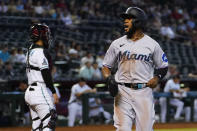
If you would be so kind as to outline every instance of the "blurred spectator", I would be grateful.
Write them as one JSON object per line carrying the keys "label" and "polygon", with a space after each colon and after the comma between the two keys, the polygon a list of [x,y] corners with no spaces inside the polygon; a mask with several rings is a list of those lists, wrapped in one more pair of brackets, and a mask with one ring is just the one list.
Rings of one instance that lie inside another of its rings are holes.
{"label": "blurred spectator", "polygon": [[[181,114],[183,110],[184,106],[184,101],[182,100],[181,99],[186,97],[187,95],[188,88],[184,89],[181,89],[180,84],[180,76],[178,75],[174,75],[172,79],[168,80],[165,86],[164,91],[165,92],[169,92],[173,93],[173,97],[175,98],[170,98],[170,103],[169,101],[170,105],[177,107],[176,108],[176,113],[174,115],[174,119],[177,120],[181,120],[182,118],[181,119]],[[161,97],[160,99],[161,113],[161,122],[164,123],[166,122],[166,111],[167,109],[166,98]],[[185,119],[188,123],[190,121],[191,113],[191,108],[186,107],[185,110]]]}
{"label": "blurred spectator", "polygon": [[45,11],[49,11],[52,7],[53,4],[49,2],[51,1],[47,0],[45,2],[44,0],[43,8]]}
{"label": "blurred spectator", "polygon": [[14,0],[11,0],[8,5],[8,11],[11,12],[16,12],[16,5]]}
{"label": "blurred spectator", "polygon": [[61,19],[64,23],[66,25],[72,25],[72,19],[68,11],[65,10],[61,17]]}
{"label": "blurred spectator", "polygon": [[18,0],[17,2],[16,9],[17,12],[24,12],[24,3],[23,5],[22,0]]}
{"label": "blurred spectator", "polygon": [[197,30],[193,30],[191,34],[191,38],[192,36],[191,40],[193,45],[196,46],[197,46]]}
{"label": "blurred spectator", "polygon": [[195,78],[197,78],[197,66],[196,69],[192,72],[188,74],[188,77]]}
{"label": "blurred spectator", "polygon": [[195,17],[190,17],[192,18],[187,21],[187,25],[190,30],[194,29],[196,25],[194,18]]}
{"label": "blurred spectator", "polygon": [[50,3],[49,7],[50,5],[50,7],[48,11],[49,14],[52,18],[57,19],[57,13],[54,5],[52,4],[54,3]]}
{"label": "blurred spectator", "polygon": [[[29,108],[26,103],[24,99],[24,110],[23,108],[24,112],[24,117],[23,115],[24,119],[22,119],[24,125],[29,125],[30,123],[30,117]],[[19,87],[18,88],[20,92],[25,92],[28,87],[27,82],[25,81],[20,81],[19,83]]]}
{"label": "blurred spectator", "polygon": [[94,59],[92,55],[92,53],[88,52],[87,51],[86,56],[82,57],[81,62],[81,66],[85,65],[86,62],[89,62],[91,65],[93,63]]}
{"label": "blurred spectator", "polygon": [[71,14],[72,23],[75,24],[80,24],[80,19],[81,19],[79,15],[78,17],[77,10],[73,10],[73,12]]}
{"label": "blurred spectator", "polygon": [[161,34],[169,39],[171,39],[175,38],[175,33],[169,25],[170,24],[164,23],[165,24],[161,27],[160,32]]}
{"label": "blurred spectator", "polygon": [[79,77],[81,77],[87,80],[92,80],[93,74],[93,69],[91,68],[93,68],[91,63],[88,61],[87,61],[84,66],[81,67],[79,73]]}
{"label": "blurred spectator", "polygon": [[181,8],[177,7],[175,7],[172,13],[172,18],[176,19],[177,20],[181,19],[183,16],[183,10]]}
{"label": "blurred spectator", "polygon": [[78,117],[81,121],[82,123],[82,118],[81,120],[82,114],[82,105],[81,101],[79,97],[83,94],[88,93],[95,93],[96,91],[96,89],[92,89],[88,86],[83,78],[80,78],[78,83],[72,86],[71,91],[68,107],[69,114],[68,115],[68,126],[72,127],[73,125],[74,127],[74,123],[77,118]]}
{"label": "blurred spectator", "polygon": [[75,48],[78,53],[79,58],[83,58],[81,57],[84,56],[85,52],[86,51],[82,50],[81,45],[77,44],[75,47]]}
{"label": "blurred spectator", "polygon": [[177,69],[177,66],[175,65],[170,64],[168,67],[168,71],[165,77],[163,78],[167,80],[168,80],[172,78],[172,76],[178,75],[179,73]]}
{"label": "blurred spectator", "polygon": [[89,114],[90,120],[91,118],[95,119],[94,122],[98,122],[98,120],[100,120],[99,122],[103,124],[104,121],[104,124],[109,124],[111,121],[111,114],[109,112],[105,111],[102,105],[101,100],[97,98],[98,99],[94,98],[89,98],[89,110],[90,108]]}
{"label": "blurred spectator", "polygon": [[63,10],[67,8],[65,1],[66,0],[57,0],[59,1],[56,6],[58,8],[64,9]]}
{"label": "blurred spectator", "polygon": [[97,56],[96,61],[98,65],[99,68],[102,68],[103,67],[104,53],[103,52],[99,52]]}
{"label": "blurred spectator", "polygon": [[178,24],[177,30],[181,31],[182,32],[187,33],[187,30],[186,21],[180,20],[179,19]]}
{"label": "blurred spectator", "polygon": [[10,61],[13,65],[16,61],[17,63],[17,55],[16,57],[17,53],[17,49],[15,48],[13,48],[10,52],[9,63]]}
{"label": "blurred spectator", "polygon": [[54,66],[52,68],[52,76],[54,80],[58,80],[57,79],[59,76],[59,72],[58,74],[57,68],[58,67]]}
{"label": "blurred spectator", "polygon": [[34,10],[34,9],[33,5],[32,0],[28,0],[26,4],[24,5],[24,9],[30,14],[32,14]]}
{"label": "blurred spectator", "polygon": [[161,26],[162,26],[161,21],[159,18],[155,18],[153,21],[153,25],[154,29],[159,30],[160,30]]}
{"label": "blurred spectator", "polygon": [[4,66],[2,60],[0,58],[0,80],[5,78],[3,78],[4,76],[3,77],[3,72],[4,68],[3,70]]}
{"label": "blurred spectator", "polygon": [[9,59],[10,55],[8,51],[8,47],[7,46],[3,46],[2,50],[0,52],[0,59],[4,62],[5,62]]}
{"label": "blurred spectator", "polygon": [[78,73],[79,75],[80,64],[80,60],[78,56],[78,52],[74,49],[72,47],[69,51],[69,58],[68,62],[69,70],[71,76],[77,76]]}
{"label": "blurred spectator", "polygon": [[16,62],[19,63],[25,63],[26,62],[26,58],[24,53],[23,52],[22,48],[18,48],[18,53],[16,55]]}
{"label": "blurred spectator", "polygon": [[172,12],[170,8],[169,10],[169,7],[166,3],[164,6],[164,9],[161,10],[162,15],[161,13],[162,16],[162,19],[168,19]]}
{"label": "blurred spectator", "polygon": [[55,51],[56,49],[56,58],[54,59],[59,60],[65,60],[66,58],[67,53],[66,52],[66,46],[65,45],[62,41],[58,43],[58,46],[57,44]]}
{"label": "blurred spectator", "polygon": [[[68,125],[69,127],[73,127],[76,119],[78,118],[80,121],[81,124],[82,122],[82,102],[80,98],[83,94],[88,93],[96,93],[96,89],[92,89],[87,85],[85,80],[82,78],[81,77],[78,83],[73,85],[71,91],[71,93],[68,106],[69,115],[68,116]],[[89,101],[89,117],[102,116],[104,116],[104,118],[106,121],[106,123],[110,121],[111,119],[111,114],[105,111],[101,105],[100,106],[100,102],[96,101],[95,98],[90,98]],[[100,115],[101,114],[103,115]]]}
{"label": "blurred spectator", "polygon": [[95,80],[101,80],[102,79],[102,75],[101,71],[98,67],[98,65],[95,61],[92,66],[93,68],[92,67],[93,73],[92,79]]}
{"label": "blurred spectator", "polygon": [[41,1],[37,1],[37,4],[34,6],[34,10],[36,14],[41,15],[44,13],[44,9],[42,5],[41,6]]}
{"label": "blurred spectator", "polygon": [[1,0],[0,11],[1,12],[6,13],[8,11],[8,7],[3,0],[2,2]]}
{"label": "blurred spectator", "polygon": [[15,74],[13,70],[12,64],[9,62],[5,62],[4,66],[4,70],[2,72],[3,79],[8,79],[9,80],[15,76]]}
{"label": "blurred spectator", "polygon": [[69,59],[75,60],[79,60],[78,57],[78,51],[74,49],[70,49],[69,52]]}

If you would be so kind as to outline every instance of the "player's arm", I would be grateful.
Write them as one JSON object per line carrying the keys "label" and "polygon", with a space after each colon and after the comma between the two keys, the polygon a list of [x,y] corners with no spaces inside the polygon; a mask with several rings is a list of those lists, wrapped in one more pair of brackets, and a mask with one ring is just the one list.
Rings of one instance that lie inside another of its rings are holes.
{"label": "player's arm", "polygon": [[118,93],[118,84],[115,80],[115,79],[114,75],[111,75],[111,68],[114,67],[115,63],[116,63],[117,57],[118,52],[116,51],[119,51],[115,45],[112,45],[116,43],[114,43],[113,42],[107,51],[104,58],[103,63],[102,72],[103,76],[105,79],[107,83],[107,86],[111,96],[115,97]]}
{"label": "player's arm", "polygon": [[55,104],[59,102],[59,99],[56,93],[56,91],[53,85],[52,77],[51,74],[50,70],[46,68],[47,69],[42,69],[41,72],[43,79],[46,85],[46,87],[48,87],[51,91],[53,95],[54,99],[54,102]]}
{"label": "player's arm", "polygon": [[160,79],[161,81],[166,74],[167,74],[168,68],[168,61],[166,56],[161,48],[157,42],[153,53],[153,59],[154,65],[155,65],[157,69],[156,68],[156,73],[154,77],[149,81],[148,80],[147,86],[152,87],[150,88],[155,88],[159,81]]}
{"label": "player's arm", "polygon": [[168,67],[166,67],[157,69],[156,70],[155,76],[147,83],[147,87],[148,86],[152,88],[156,87],[160,79],[161,81],[167,73],[168,69]]}
{"label": "player's arm", "polygon": [[108,67],[104,66],[102,68],[102,72],[104,79],[108,78],[111,74],[111,71]]}
{"label": "player's arm", "polygon": [[81,92],[77,91],[73,86],[73,89],[72,90],[76,97],[80,97],[82,95],[86,93],[96,93],[96,91],[97,91],[95,87],[94,89],[90,88],[87,84],[86,86],[88,86],[88,90],[87,88],[86,90]]}
{"label": "player's arm", "polygon": [[49,64],[47,59],[46,56],[45,58],[46,54],[43,50],[43,52],[39,52],[37,55],[39,56],[36,56],[40,59],[37,60],[37,63],[40,69],[42,77],[46,85],[46,87],[50,89],[53,94],[54,99],[54,103],[58,103],[59,101],[58,97],[56,93],[56,91],[53,85],[53,82],[51,73],[49,68]]}
{"label": "player's arm", "polygon": [[162,80],[165,76],[166,75],[168,70],[168,65],[167,67],[156,69],[156,71],[155,76],[158,77],[159,80]]}
{"label": "player's arm", "polygon": [[104,78],[105,79],[110,77],[111,75],[111,70],[114,66],[117,60],[117,55],[119,50],[115,45],[117,44],[114,42],[113,41],[106,53],[103,61],[102,74]]}
{"label": "player's arm", "polygon": [[75,94],[76,97],[80,97],[82,95],[86,93],[95,93],[96,92],[96,88],[94,89],[89,89],[82,92],[78,93]]}
{"label": "player's arm", "polygon": [[46,85],[46,87],[48,87],[54,95],[56,92],[55,88],[54,88],[51,74],[49,69],[47,67],[46,69],[42,69],[41,72],[43,79]]}

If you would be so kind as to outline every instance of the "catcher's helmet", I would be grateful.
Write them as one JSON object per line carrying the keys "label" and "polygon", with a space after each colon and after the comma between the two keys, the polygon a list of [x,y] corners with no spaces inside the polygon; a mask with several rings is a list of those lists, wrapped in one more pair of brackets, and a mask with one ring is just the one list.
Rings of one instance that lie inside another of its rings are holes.
{"label": "catcher's helmet", "polygon": [[137,7],[129,7],[126,11],[126,12],[121,14],[120,17],[124,19],[131,18],[133,19],[133,22],[132,23],[135,28],[139,28],[143,29],[145,24],[145,20],[147,19],[146,13],[141,9]]}
{"label": "catcher's helmet", "polygon": [[38,23],[37,24],[33,24],[30,29],[30,35],[29,33],[30,37],[30,41],[34,42],[34,43],[38,41],[38,40],[42,40],[44,44],[44,47],[47,48],[49,47],[51,39],[51,33],[49,28],[46,24],[42,24]]}

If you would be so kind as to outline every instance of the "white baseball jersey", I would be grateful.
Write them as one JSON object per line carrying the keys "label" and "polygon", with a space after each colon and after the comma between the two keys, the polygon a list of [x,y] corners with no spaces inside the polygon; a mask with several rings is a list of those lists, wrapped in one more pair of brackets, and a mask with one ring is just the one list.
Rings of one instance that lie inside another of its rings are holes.
{"label": "white baseball jersey", "polygon": [[[31,50],[30,49],[29,56],[29,64],[35,67],[38,67],[40,70],[48,68],[49,70],[49,64],[47,59],[44,54],[44,49],[42,48],[35,48]],[[26,73],[27,71],[28,83],[29,85],[35,82],[39,82],[44,83],[43,77],[42,76],[41,71],[37,70],[34,70],[27,68]],[[26,58],[27,60],[27,55]]]}
{"label": "white baseball jersey", "polygon": [[[182,89],[182,93],[179,93],[173,92],[173,95],[175,98],[171,98],[169,102],[171,106],[172,105],[176,107],[176,111],[174,115],[174,119],[179,119],[184,108],[184,102],[179,99],[176,98],[177,97],[181,98],[182,97],[186,97],[187,93],[183,90]],[[177,90],[181,91],[180,85],[179,83],[175,83],[173,79],[169,79],[171,80],[168,80],[165,86],[164,91],[165,92],[170,92],[170,90]],[[166,122],[166,117],[167,107],[166,98],[160,98],[161,114],[161,118],[162,122]],[[190,121],[191,115],[191,111],[190,107],[186,107],[185,110],[185,119],[188,123]]]}
{"label": "white baseball jersey", "polygon": [[186,97],[187,95],[187,94],[184,90],[180,88],[180,83],[176,83],[172,80],[174,79],[169,79],[171,80],[168,80],[164,88],[164,92],[170,92],[170,90],[178,90],[182,92],[183,93],[179,93],[173,92],[173,96],[176,97]]}
{"label": "white baseball jersey", "polygon": [[116,72],[115,79],[117,82],[130,83],[147,83],[153,76],[154,68],[163,68],[168,66],[168,61],[166,56],[160,46],[157,42],[147,35],[143,35],[145,36],[139,40],[135,41],[134,41],[127,39],[126,35],[112,42],[105,56],[103,63],[103,65],[108,67],[109,68],[113,67],[116,61],[118,61],[118,71]]}
{"label": "white baseball jersey", "polygon": [[170,92],[170,90],[179,90],[180,88],[180,84],[179,83],[175,83],[172,78],[170,81],[169,79],[164,88],[164,92]]}
{"label": "white baseball jersey", "polygon": [[91,89],[88,85],[84,85],[82,88],[79,84],[75,84],[75,86],[74,84],[71,90],[71,95],[70,96],[69,103],[70,103],[74,101],[76,101],[81,104],[81,100],[79,100],[76,96],[77,93],[80,93],[85,91]]}

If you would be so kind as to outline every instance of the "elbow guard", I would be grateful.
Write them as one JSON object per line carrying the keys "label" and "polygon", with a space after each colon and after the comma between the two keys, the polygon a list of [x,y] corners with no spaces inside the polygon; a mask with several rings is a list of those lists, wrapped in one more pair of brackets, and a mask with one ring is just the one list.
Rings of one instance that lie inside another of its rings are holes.
{"label": "elbow guard", "polygon": [[161,81],[167,73],[168,69],[168,67],[164,67],[166,68],[161,68],[156,70],[155,76],[157,76]]}

